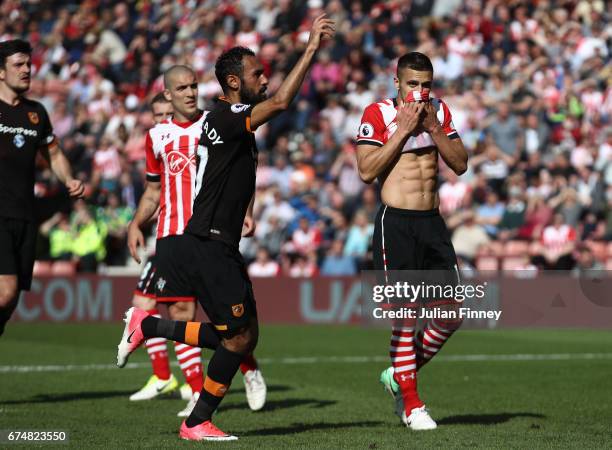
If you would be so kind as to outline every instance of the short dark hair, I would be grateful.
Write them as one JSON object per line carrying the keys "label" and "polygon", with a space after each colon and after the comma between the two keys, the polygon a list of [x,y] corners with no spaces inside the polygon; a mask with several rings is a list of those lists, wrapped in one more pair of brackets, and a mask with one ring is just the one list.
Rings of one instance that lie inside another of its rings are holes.
{"label": "short dark hair", "polygon": [[399,59],[397,65],[397,73],[399,74],[400,69],[409,68],[416,71],[424,71],[433,72],[433,66],[429,57],[422,53],[418,52],[412,52],[402,55]]}
{"label": "short dark hair", "polygon": [[228,85],[227,84],[227,76],[234,75],[242,78],[243,74],[243,56],[255,56],[254,52],[246,47],[236,46],[221,54],[218,58],[215,65],[215,74],[222,88],[223,92],[227,92]]}
{"label": "short dark hair", "polygon": [[159,103],[170,103],[165,97],[163,92],[159,92],[151,99],[150,104],[151,108],[154,104]]}
{"label": "short dark hair", "polygon": [[31,55],[32,51],[32,48],[29,42],[19,39],[12,40],[8,40],[0,43],[0,68],[5,68],[6,59],[11,56],[18,53],[23,53]]}

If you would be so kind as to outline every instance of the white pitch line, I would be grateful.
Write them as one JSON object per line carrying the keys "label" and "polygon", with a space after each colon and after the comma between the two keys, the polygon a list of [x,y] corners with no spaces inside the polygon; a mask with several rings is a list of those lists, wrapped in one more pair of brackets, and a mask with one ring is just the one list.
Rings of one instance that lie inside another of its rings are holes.
{"label": "white pitch line", "polygon": [[[551,361],[574,360],[603,360],[612,359],[612,353],[558,353],[556,354],[478,354],[456,355],[440,355],[435,358],[435,362],[471,362],[496,361],[500,362],[509,361]],[[279,364],[283,365],[306,364],[337,363],[343,364],[381,362],[389,362],[389,357],[380,355],[371,357],[361,356],[301,357],[273,358],[258,358],[258,362],[265,364]],[[58,372],[73,371],[93,371],[117,369],[115,364],[72,364],[68,365],[0,365],[0,373]],[[140,362],[138,363],[129,363],[123,368],[128,369],[138,369],[150,367],[150,362]],[[177,367],[176,361],[170,364]]]}

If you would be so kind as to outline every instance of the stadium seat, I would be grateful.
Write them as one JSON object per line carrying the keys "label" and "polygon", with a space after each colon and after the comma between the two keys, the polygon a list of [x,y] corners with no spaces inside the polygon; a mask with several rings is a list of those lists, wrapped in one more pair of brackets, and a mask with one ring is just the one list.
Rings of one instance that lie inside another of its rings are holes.
{"label": "stadium seat", "polygon": [[502,270],[504,271],[519,270],[523,268],[525,264],[525,258],[521,256],[508,256],[502,259]]}
{"label": "stadium seat", "polygon": [[499,267],[498,258],[495,256],[479,256],[476,261],[476,269],[479,271],[497,271]]}
{"label": "stadium seat", "polygon": [[76,266],[73,262],[69,261],[57,261],[53,263],[51,271],[53,275],[68,276],[73,276],[76,272]]}
{"label": "stadium seat", "polygon": [[51,275],[52,271],[52,262],[50,261],[41,261],[37,260],[34,264],[33,271],[33,275],[34,277],[39,276],[46,276]]}
{"label": "stadium seat", "polygon": [[518,256],[528,254],[529,250],[529,242],[525,241],[517,240],[511,240],[506,243],[503,250],[505,256]]}
{"label": "stadium seat", "polygon": [[494,255],[500,256],[503,255],[504,249],[504,244],[501,242],[497,241],[493,241],[488,244],[487,245]]}

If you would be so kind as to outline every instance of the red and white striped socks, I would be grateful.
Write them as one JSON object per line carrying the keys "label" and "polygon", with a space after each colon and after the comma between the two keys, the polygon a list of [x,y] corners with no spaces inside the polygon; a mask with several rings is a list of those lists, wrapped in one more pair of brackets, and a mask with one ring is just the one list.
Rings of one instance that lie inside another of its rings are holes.
{"label": "red and white striped socks", "polygon": [[[145,345],[151,362],[154,375],[156,375],[158,379],[163,380],[169,379],[171,374],[170,369],[168,356],[166,338],[151,338],[147,340]],[[150,309],[152,310],[145,311],[150,315],[157,318],[161,317],[157,309]]]}
{"label": "red and white striped socks", "polygon": [[404,402],[405,409],[408,415],[412,409],[423,406],[417,391],[417,367],[415,345],[415,322],[399,324],[393,326],[390,344],[390,354],[392,365],[394,369],[394,378],[399,385]]}
{"label": "red and white striped socks", "polygon": [[240,370],[243,375],[252,370],[257,370],[258,366],[257,362],[252,353],[250,353],[244,357],[243,361],[240,365]]}
{"label": "red and white striped socks", "polygon": [[445,343],[459,327],[462,322],[449,322],[436,319],[429,319],[422,332],[418,336],[416,341],[417,359],[418,368],[420,368],[435,356]]}
{"label": "red and white striped socks", "polygon": [[175,351],[180,368],[187,382],[191,387],[193,392],[201,392],[203,385],[203,370],[201,356],[201,348],[191,346],[181,343],[175,342]]}

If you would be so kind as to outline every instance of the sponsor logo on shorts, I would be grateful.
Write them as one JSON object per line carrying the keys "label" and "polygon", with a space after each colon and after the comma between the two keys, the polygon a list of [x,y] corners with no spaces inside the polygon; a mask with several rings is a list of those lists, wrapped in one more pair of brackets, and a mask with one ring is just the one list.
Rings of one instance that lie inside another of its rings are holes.
{"label": "sponsor logo on shorts", "polygon": [[28,112],[28,117],[31,123],[35,124],[35,125],[39,123],[39,117],[37,113],[35,112]]}
{"label": "sponsor logo on shorts", "polygon": [[160,277],[157,282],[156,284],[157,290],[162,293],[166,284],[166,280],[164,278]]}
{"label": "sponsor logo on shorts", "polygon": [[215,229],[212,229],[211,227],[210,232],[210,233],[218,235],[222,234],[221,233],[219,230]]}
{"label": "sponsor logo on shorts", "polygon": [[232,313],[234,316],[235,317],[241,317],[244,313],[244,309],[243,304],[238,304],[236,305],[232,305]]}

